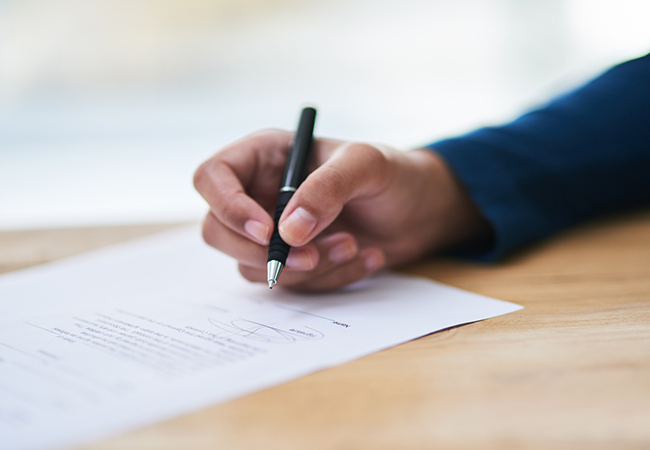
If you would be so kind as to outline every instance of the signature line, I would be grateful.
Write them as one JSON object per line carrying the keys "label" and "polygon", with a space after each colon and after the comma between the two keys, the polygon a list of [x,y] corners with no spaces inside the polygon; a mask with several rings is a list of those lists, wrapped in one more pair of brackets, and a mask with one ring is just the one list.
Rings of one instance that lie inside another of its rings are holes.
{"label": "signature line", "polygon": [[333,322],[336,322],[334,321],[336,320],[325,317],[314,314],[299,310],[287,307],[282,305],[278,305],[276,304],[277,307],[289,310],[307,315],[308,315],[326,320]]}

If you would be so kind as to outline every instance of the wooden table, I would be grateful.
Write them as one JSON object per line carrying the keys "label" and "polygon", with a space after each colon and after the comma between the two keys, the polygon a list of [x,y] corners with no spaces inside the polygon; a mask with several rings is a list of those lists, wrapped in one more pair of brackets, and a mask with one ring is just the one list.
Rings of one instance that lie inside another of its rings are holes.
{"label": "wooden table", "polygon": [[[394,348],[239,399],[87,447],[91,449],[471,449],[650,448],[650,212],[644,211],[576,228],[492,266],[434,258],[403,270],[485,295],[522,304],[526,309],[501,317],[440,332]],[[8,232],[0,233],[0,271],[8,271],[168,229],[171,225]]]}

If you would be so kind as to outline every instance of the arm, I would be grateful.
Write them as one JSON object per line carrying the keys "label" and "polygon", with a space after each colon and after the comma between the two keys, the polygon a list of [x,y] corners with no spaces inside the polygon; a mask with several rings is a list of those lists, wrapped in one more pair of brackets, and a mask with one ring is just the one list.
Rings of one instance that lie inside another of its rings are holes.
{"label": "arm", "polygon": [[[479,256],[492,260],[519,246],[590,217],[650,202],[650,56],[617,66],[579,90],[559,98],[505,126],[479,130],[462,137],[431,144],[436,151],[418,150],[404,153],[383,146],[316,139],[314,169],[292,198],[280,219],[280,235],[292,248],[280,284],[300,290],[332,289],[357,281],[384,267],[397,266],[453,246],[490,242],[492,247]],[[265,262],[273,223],[271,216],[291,134],[280,131],[260,132],[230,145],[204,163],[195,174],[195,186],[211,207],[202,227],[205,242],[237,259],[242,275],[252,281],[266,282]]]}
{"label": "arm", "polygon": [[493,228],[495,240],[490,250],[475,255],[482,259],[493,260],[516,248],[579,222],[608,213],[650,204],[650,55],[614,67],[581,88],[560,97],[504,126],[481,129],[460,137],[437,142],[430,146],[445,160]]}

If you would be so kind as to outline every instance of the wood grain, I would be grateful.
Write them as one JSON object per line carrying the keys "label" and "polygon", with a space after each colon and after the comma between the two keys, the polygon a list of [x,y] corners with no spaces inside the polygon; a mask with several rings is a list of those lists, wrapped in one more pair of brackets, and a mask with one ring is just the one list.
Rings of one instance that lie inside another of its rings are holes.
{"label": "wood grain", "polygon": [[[650,448],[650,211],[644,211],[576,228],[514,256],[496,266],[444,259],[431,259],[406,268],[404,272],[424,276],[471,291],[524,305],[523,311],[442,332],[236,400],[86,447],[93,450],[124,449],[476,449]],[[7,271],[162,230],[165,226],[27,231],[0,234],[0,268]]]}

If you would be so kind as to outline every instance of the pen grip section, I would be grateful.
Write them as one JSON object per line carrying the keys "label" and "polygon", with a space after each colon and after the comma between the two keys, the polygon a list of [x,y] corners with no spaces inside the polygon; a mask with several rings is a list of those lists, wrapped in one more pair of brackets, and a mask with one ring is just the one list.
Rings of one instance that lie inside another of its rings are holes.
{"label": "pen grip section", "polygon": [[279,234],[278,222],[284,210],[294,193],[295,192],[280,192],[279,195],[274,217],[274,229],[269,246],[269,254],[268,259],[269,261],[274,260],[278,261],[285,265],[290,248],[288,244],[283,241]]}

